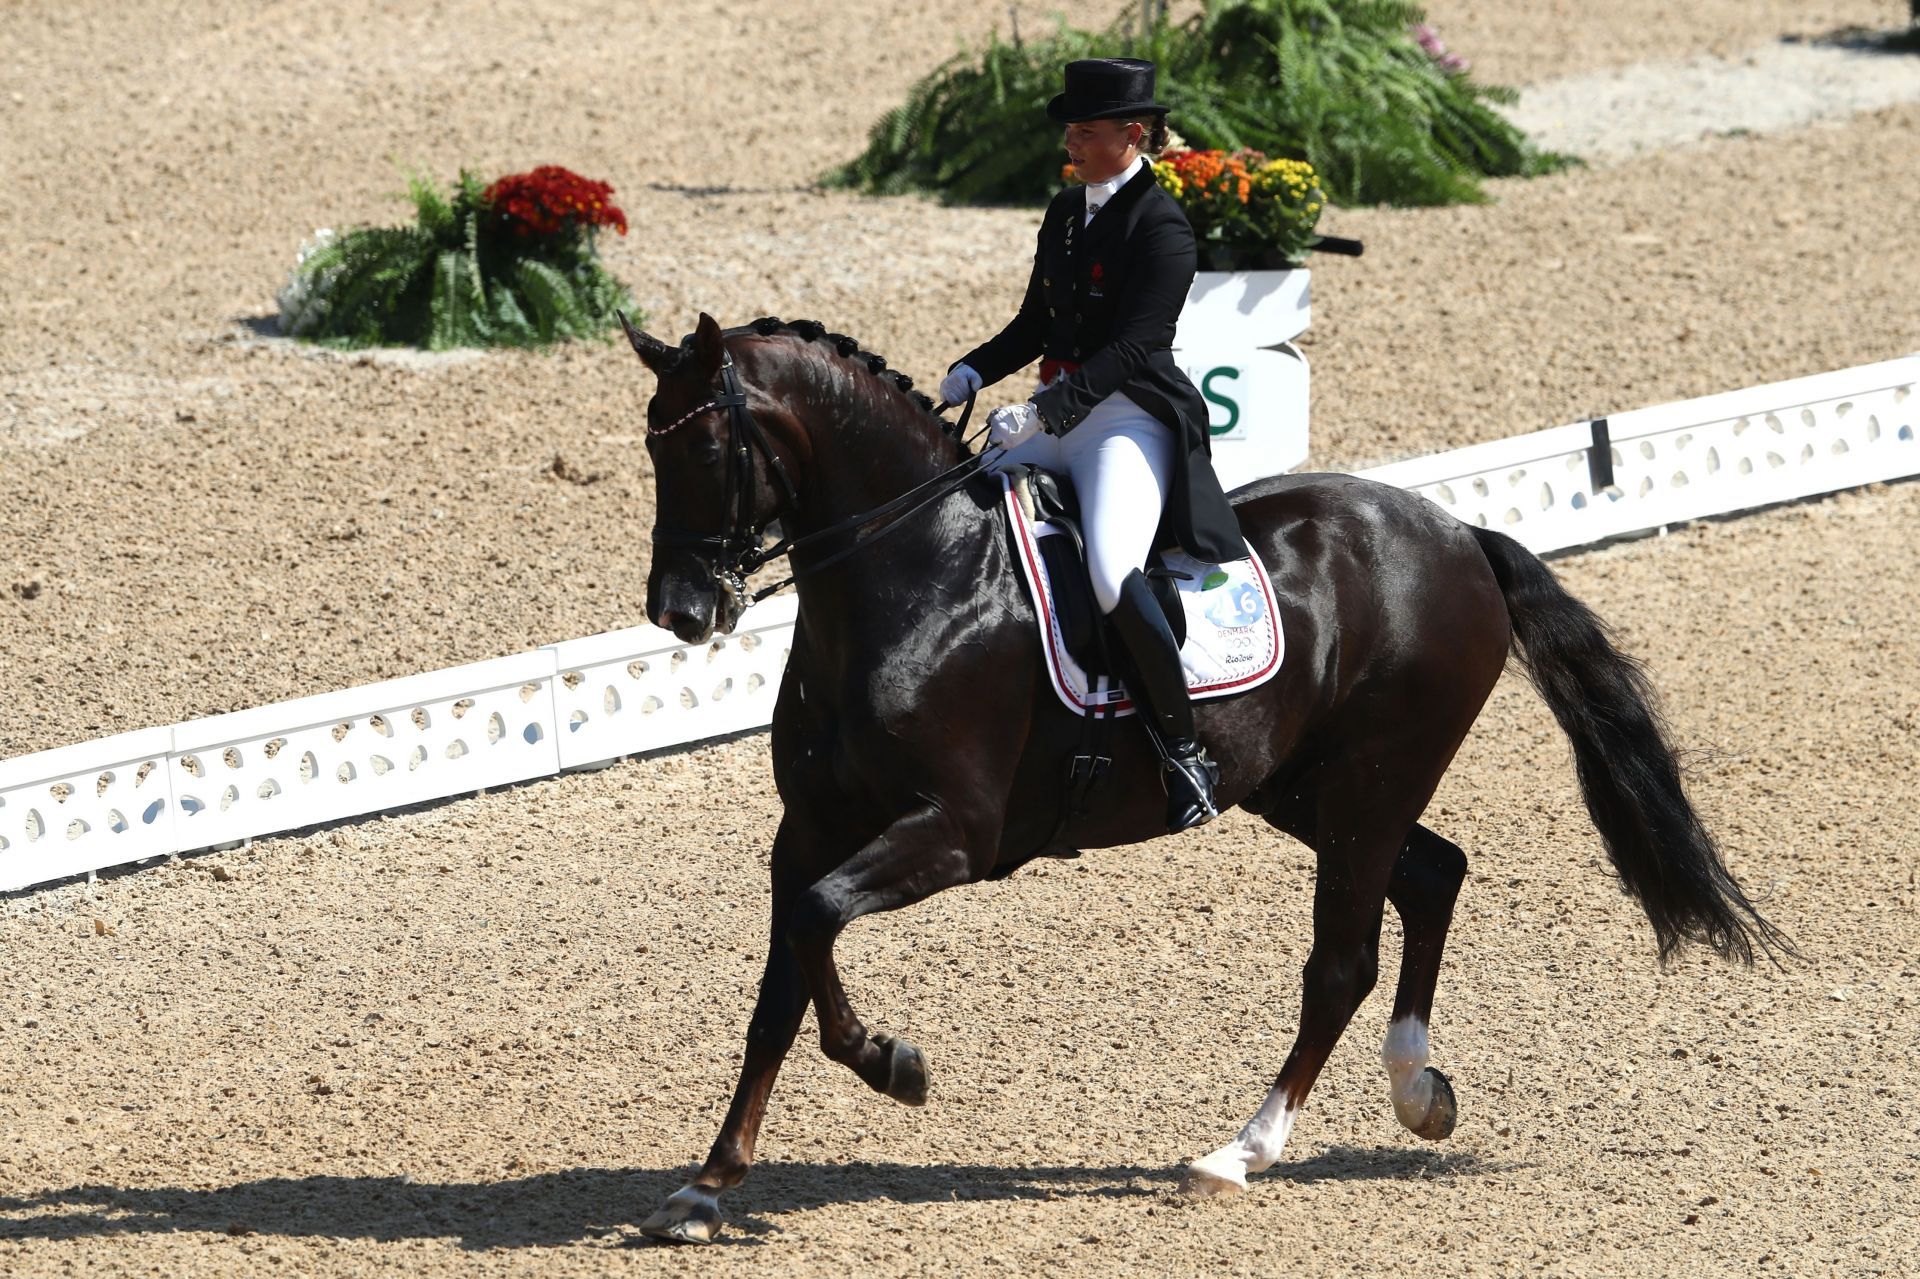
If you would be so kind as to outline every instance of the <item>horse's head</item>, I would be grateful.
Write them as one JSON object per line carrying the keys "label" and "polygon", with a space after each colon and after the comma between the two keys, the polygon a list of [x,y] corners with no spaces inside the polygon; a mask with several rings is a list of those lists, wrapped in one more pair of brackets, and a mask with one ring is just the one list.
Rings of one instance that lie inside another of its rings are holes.
{"label": "horse's head", "polygon": [[[695,331],[677,347],[665,344],[620,319],[634,351],[659,382],[647,408],[647,447],[655,471],[656,499],[653,558],[647,585],[646,613],[651,621],[689,643],[706,641],[715,631],[730,633],[749,601],[738,569],[743,555],[759,545],[759,532],[779,514],[780,491],[763,473],[770,463],[742,423],[747,405],[728,406],[728,386],[750,395],[744,371],[734,364],[719,324],[702,311]],[[759,422],[782,413],[778,405],[759,400],[753,408]]]}

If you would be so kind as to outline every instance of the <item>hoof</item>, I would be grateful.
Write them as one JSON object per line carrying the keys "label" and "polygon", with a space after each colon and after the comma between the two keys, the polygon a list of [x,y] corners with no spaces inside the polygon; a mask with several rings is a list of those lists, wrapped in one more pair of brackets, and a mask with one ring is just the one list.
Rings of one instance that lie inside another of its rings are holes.
{"label": "hoof", "polygon": [[1237,1193],[1247,1188],[1245,1163],[1242,1159],[1226,1151],[1217,1151],[1190,1164],[1183,1172],[1180,1189],[1189,1196],[1206,1198]]}
{"label": "hoof", "polygon": [[689,1185],[675,1192],[658,1211],[644,1221],[640,1228],[644,1235],[668,1243],[710,1244],[721,1229],[721,1221],[716,1192],[708,1187]]}
{"label": "hoof", "polygon": [[1449,1081],[1445,1075],[1430,1066],[1423,1072],[1431,1078],[1432,1098],[1425,1119],[1416,1126],[1410,1126],[1415,1135],[1427,1140],[1441,1140],[1451,1135],[1457,1123],[1457,1102]]}
{"label": "hoof", "polygon": [[923,1106],[928,1099],[929,1079],[926,1061],[921,1051],[906,1041],[885,1035],[875,1035],[872,1040],[887,1056],[887,1081],[882,1093],[909,1106]]}

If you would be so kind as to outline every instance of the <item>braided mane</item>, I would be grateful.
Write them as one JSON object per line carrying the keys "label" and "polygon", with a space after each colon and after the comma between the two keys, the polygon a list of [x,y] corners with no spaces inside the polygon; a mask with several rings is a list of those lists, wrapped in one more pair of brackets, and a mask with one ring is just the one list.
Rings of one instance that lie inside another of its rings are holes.
{"label": "braided mane", "polygon": [[[960,436],[960,423],[948,421],[935,410],[931,396],[914,390],[914,378],[887,366],[887,356],[860,349],[860,340],[839,332],[832,332],[819,321],[785,321],[776,315],[764,315],[755,321],[721,331],[730,334],[753,332],[765,338],[788,333],[804,342],[825,342],[842,358],[861,367],[897,390],[937,424],[943,433],[960,445],[961,453],[973,453]],[[669,371],[678,371],[691,356],[694,334],[687,334],[680,342],[680,348]]]}
{"label": "braided mane", "polygon": [[858,340],[846,334],[829,331],[823,323],[816,320],[785,321],[769,315],[752,321],[746,327],[765,337],[784,332],[792,333],[806,343],[823,340],[833,347],[838,355],[864,365],[869,373],[889,381],[923,411],[932,414],[935,402],[923,393],[913,391],[914,381],[908,374],[889,368],[885,357],[862,349]]}
{"label": "braided mane", "polygon": [[[863,349],[858,340],[846,334],[830,331],[821,321],[804,319],[789,321],[767,315],[725,332],[734,333],[751,331],[762,336],[790,334],[805,342],[825,341],[840,356],[865,368],[868,373],[891,385],[937,423],[943,433],[958,440],[959,429],[957,424],[936,413],[934,401],[924,393],[913,390],[914,380],[906,373],[889,368],[886,359],[880,355]],[[689,358],[691,339],[690,335],[682,341],[680,359]]]}

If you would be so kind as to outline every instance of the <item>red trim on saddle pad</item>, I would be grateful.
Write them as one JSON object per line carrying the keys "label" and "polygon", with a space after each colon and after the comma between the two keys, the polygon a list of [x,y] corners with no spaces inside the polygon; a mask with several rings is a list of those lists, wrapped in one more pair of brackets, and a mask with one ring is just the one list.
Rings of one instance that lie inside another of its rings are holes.
{"label": "red trim on saddle pad", "polygon": [[1040,368],[1040,379],[1043,384],[1051,384],[1056,378],[1077,371],[1081,366],[1081,362],[1054,359],[1050,357],[1042,360]]}

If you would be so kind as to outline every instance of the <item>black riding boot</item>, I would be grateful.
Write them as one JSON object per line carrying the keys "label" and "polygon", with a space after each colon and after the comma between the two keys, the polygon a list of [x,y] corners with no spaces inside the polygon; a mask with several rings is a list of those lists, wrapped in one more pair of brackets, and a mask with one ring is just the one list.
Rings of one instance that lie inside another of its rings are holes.
{"label": "black riding boot", "polygon": [[1212,792],[1218,780],[1218,768],[1195,740],[1192,707],[1174,635],[1145,575],[1136,569],[1123,581],[1120,602],[1109,616],[1131,659],[1128,683],[1164,764],[1163,780],[1168,794],[1167,826],[1172,833],[1206,823],[1218,815]]}

